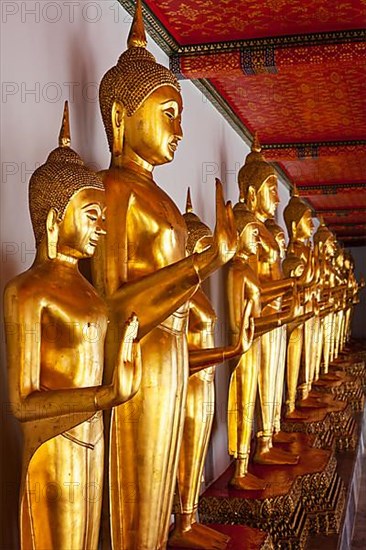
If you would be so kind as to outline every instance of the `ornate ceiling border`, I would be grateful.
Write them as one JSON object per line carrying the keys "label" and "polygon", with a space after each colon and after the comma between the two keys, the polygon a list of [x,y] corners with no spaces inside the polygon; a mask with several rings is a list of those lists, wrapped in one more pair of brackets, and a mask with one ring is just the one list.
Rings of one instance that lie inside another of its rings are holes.
{"label": "ornate ceiling border", "polygon": [[272,143],[266,144],[262,143],[262,149],[265,150],[283,149],[294,148],[298,148],[317,147],[315,148],[324,147],[345,147],[362,146],[366,145],[366,140],[344,140],[340,141],[331,141],[309,142],[298,142],[290,143],[292,142],[284,143]]}
{"label": "ornate ceiling border", "polygon": [[358,190],[363,191],[366,187],[366,183],[340,183],[321,185],[298,185],[297,187],[300,192],[307,194],[336,194],[340,191],[345,191]]}
{"label": "ornate ceiling border", "polygon": [[231,52],[246,49],[259,49],[271,47],[288,47],[311,46],[329,44],[363,42],[366,38],[366,29],[351,30],[291,35],[283,35],[275,37],[269,37],[253,39],[209,43],[178,46],[177,54],[184,56],[184,55]]}

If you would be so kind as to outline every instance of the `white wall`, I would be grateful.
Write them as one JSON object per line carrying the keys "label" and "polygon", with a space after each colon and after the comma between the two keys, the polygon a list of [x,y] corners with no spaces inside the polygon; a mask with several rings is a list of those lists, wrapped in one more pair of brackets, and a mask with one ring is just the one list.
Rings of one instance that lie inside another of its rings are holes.
{"label": "white wall", "polygon": [[[2,2],[2,36],[1,40],[2,88],[1,165],[2,169],[1,194],[2,287],[10,279],[30,266],[34,256],[34,244],[29,215],[27,189],[30,175],[38,165],[43,163],[51,150],[56,147],[64,100],[69,99],[71,116],[72,145],[94,169],[106,168],[109,163],[109,154],[97,100],[98,85],[105,71],[113,65],[125,47],[131,20],[116,1],[105,0],[98,2],[35,2]],[[200,92],[189,82],[183,81],[182,86],[184,105],[183,120],[184,140],[180,143],[174,163],[156,169],[155,178],[183,210],[187,187],[191,186],[193,204],[197,213],[213,228],[214,222],[214,177],[220,177],[224,183],[226,197],[236,203],[238,195],[236,175],[249,149]],[[6,540],[9,547],[16,547],[13,531],[10,526],[16,510],[15,486],[19,464],[19,434],[8,414],[4,413],[4,435],[1,439],[8,466],[4,465],[5,501]],[[217,477],[226,467],[229,460],[226,449],[226,406],[229,370],[224,367],[217,370],[217,409],[207,471],[208,478]],[[219,346],[226,340],[222,273],[217,273],[207,285],[220,320],[217,332]],[[150,39],[148,47],[162,64],[168,65],[168,59]],[[6,373],[3,360],[0,384],[2,402],[6,402]],[[288,191],[280,183],[281,210],[288,201]]]}
{"label": "white wall", "polygon": [[[359,299],[360,297],[360,302],[355,309],[352,324],[352,335],[356,338],[366,338],[366,289],[364,289],[360,292]],[[362,276],[366,278],[366,247],[350,247],[349,250],[352,254],[356,264],[355,274],[358,282]]]}

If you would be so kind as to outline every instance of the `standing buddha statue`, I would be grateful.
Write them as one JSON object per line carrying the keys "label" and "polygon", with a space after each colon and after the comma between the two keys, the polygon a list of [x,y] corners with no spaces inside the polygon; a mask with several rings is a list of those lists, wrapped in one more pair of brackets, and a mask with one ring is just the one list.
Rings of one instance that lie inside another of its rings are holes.
{"label": "standing buddha statue", "polygon": [[[177,502],[175,513],[175,527],[169,539],[169,547],[190,548],[209,550],[226,548],[229,538],[212,529],[197,522],[197,514],[199,495],[205,460],[209,443],[215,407],[215,391],[214,386],[215,364],[246,353],[251,346],[253,335],[252,303],[250,301],[242,311],[241,327],[235,342],[230,346],[215,348],[214,334],[216,315],[210,301],[202,288],[199,288],[189,302],[188,341],[190,374],[188,385],[185,420],[178,467]],[[189,189],[184,217],[188,232],[187,251],[190,254],[204,250],[211,245],[212,232],[193,211]]]}
{"label": "standing buddha statue", "polygon": [[[244,166],[239,170],[238,178],[240,193],[240,199],[255,216],[258,222],[260,243],[259,254],[255,257],[254,268],[257,272],[261,287],[262,299],[267,293],[267,299],[262,311],[263,315],[277,314],[281,310],[281,296],[287,292],[293,285],[294,281],[290,279],[281,279],[281,275],[277,261],[278,253],[278,245],[275,238],[265,225],[265,221],[274,217],[278,202],[277,177],[273,167],[266,162],[261,153],[261,147],[256,135],[252,145],[251,153],[247,156]],[[273,446],[274,414],[275,393],[278,364],[278,352],[281,329],[276,328],[261,336],[260,344],[261,350],[260,368],[258,381],[259,387],[259,407],[257,441],[257,447],[254,460],[262,464],[294,464],[298,462],[298,458],[290,453]]]}
{"label": "standing buddha statue", "polygon": [[[321,276],[322,298],[329,302],[335,298],[332,295],[335,285],[335,280],[332,262],[335,252],[335,241],[334,236],[325,224],[321,217],[320,223],[314,235],[314,246],[317,250],[320,261],[321,271]],[[328,375],[331,352],[332,342],[334,338],[334,311],[329,311],[322,321],[323,327],[323,344],[322,348],[323,362],[323,373]]]}
{"label": "standing buddha statue", "polygon": [[[291,197],[284,211],[284,218],[289,236],[288,250],[304,263],[304,271],[298,285],[303,292],[303,314],[313,311],[313,300],[315,276],[316,272],[314,262],[314,258],[309,240],[312,234],[313,226],[311,209],[299,196],[295,185]],[[287,364],[288,374],[288,400],[286,413],[288,418],[295,418],[299,413],[295,412],[295,402],[297,390],[299,391],[302,400],[306,400],[311,388],[312,374],[315,368],[315,346],[313,346],[314,330],[314,318],[312,317],[305,322],[304,326],[299,326],[289,339]]]}
{"label": "standing buddha statue", "polygon": [[116,407],[106,421],[110,435],[107,459],[109,463],[109,500],[111,537],[109,542],[108,524],[104,524],[104,547],[122,550],[156,550],[166,548],[183,427],[188,379],[188,350],[186,334],[189,302],[203,280],[229,260],[235,252],[237,238],[231,206],[224,203],[221,183],[217,183],[216,224],[211,247],[186,257],[187,231],[183,217],[172,200],[153,180],[154,167],[172,161],[183,134],[181,126],[182,100],[179,84],[171,71],[159,64],[147,49],[140,1],[138,0],[126,51],[122,53],[116,65],[106,72],[100,84],[100,106],[111,153],[111,166],[101,174],[106,191],[107,219],[107,233],[101,253],[96,257],[92,267],[94,284],[106,298],[111,312],[111,330],[106,349],[106,377],[108,381],[116,350],[115,331],[131,306],[138,316],[142,355],[142,381],[140,390],[128,407]]}

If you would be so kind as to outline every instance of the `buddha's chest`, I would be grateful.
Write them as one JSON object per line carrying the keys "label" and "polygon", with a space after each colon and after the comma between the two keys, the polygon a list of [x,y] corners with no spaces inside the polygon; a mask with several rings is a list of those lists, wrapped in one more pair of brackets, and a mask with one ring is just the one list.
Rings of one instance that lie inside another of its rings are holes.
{"label": "buddha's chest", "polygon": [[41,324],[42,336],[42,341],[46,342],[48,346],[54,349],[67,348],[72,353],[78,349],[92,347],[96,343],[103,344],[107,326],[107,310],[105,305],[93,289],[85,285],[76,285],[72,286],[59,284],[52,294],[51,299],[46,301],[42,310]]}
{"label": "buddha's chest", "polygon": [[127,218],[127,235],[128,261],[137,263],[147,261],[161,267],[182,259],[186,254],[186,247],[187,231],[183,217],[174,203],[161,189],[157,188],[155,193],[134,193],[130,200]]}

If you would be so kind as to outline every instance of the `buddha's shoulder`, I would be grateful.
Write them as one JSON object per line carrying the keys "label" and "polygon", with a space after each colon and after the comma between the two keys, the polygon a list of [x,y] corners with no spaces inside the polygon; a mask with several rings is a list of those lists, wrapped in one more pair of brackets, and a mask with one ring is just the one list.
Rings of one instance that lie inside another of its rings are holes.
{"label": "buddha's shoulder", "polygon": [[45,282],[36,268],[33,267],[18,275],[8,282],[4,291],[4,300],[6,304],[10,300],[14,300],[23,301],[31,298],[34,304],[47,293]]}

